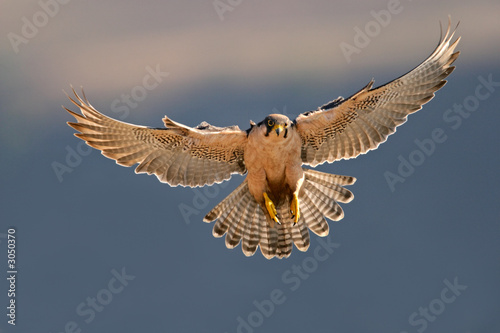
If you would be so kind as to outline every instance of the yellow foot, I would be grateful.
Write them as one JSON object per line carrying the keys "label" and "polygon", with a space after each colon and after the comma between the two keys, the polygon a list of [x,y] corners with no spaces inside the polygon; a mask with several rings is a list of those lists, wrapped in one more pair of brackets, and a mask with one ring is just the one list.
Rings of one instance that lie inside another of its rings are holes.
{"label": "yellow foot", "polygon": [[297,223],[300,217],[299,202],[298,197],[296,193],[294,193],[290,207],[290,212],[294,221],[294,225]]}
{"label": "yellow foot", "polygon": [[266,192],[264,192],[263,195],[265,199],[265,205],[270,216],[272,220],[279,224],[280,224],[280,222],[277,216],[277,211],[275,206],[273,202],[271,201]]}

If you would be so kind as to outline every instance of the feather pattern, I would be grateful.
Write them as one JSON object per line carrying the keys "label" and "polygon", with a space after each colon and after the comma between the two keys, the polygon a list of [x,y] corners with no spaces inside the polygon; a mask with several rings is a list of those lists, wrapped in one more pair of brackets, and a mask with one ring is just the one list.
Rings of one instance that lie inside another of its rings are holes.
{"label": "feather pattern", "polygon": [[[180,124],[166,117],[163,120],[165,127],[161,129],[134,125],[112,119],[102,114],[93,107],[82,92],[82,98],[73,89],[74,97],[69,99],[80,109],[81,115],[65,108],[78,121],[67,123],[79,132],[75,135],[121,165],[130,167],[137,164],[136,173],[154,174],[161,181],[169,184],[194,187],[214,184],[229,179],[233,173],[249,174],[242,183],[204,217],[204,222],[214,222],[213,236],[219,238],[225,235],[225,246],[232,249],[239,245],[246,256],[253,256],[259,247],[265,259],[290,257],[294,244],[299,251],[307,251],[310,245],[310,230],[321,238],[329,234],[328,220],[339,221],[345,216],[340,203],[350,203],[355,195],[344,187],[355,184],[355,177],[330,174],[303,168],[303,164],[314,166],[321,163],[352,158],[376,148],[417,110],[434,97],[434,93],[446,84],[445,78],[455,69],[452,65],[459,55],[455,50],[460,38],[452,42],[454,31],[450,32],[450,22],[447,31],[432,54],[418,66],[406,74],[382,86],[373,89],[373,79],[362,89],[347,99],[340,97],[322,106],[315,111],[303,113],[293,121],[282,115],[270,115],[258,124],[251,122],[251,128],[243,132],[236,126],[220,128],[204,122],[193,128]],[[297,222],[291,211],[300,212]]]}
{"label": "feather pattern", "polygon": [[403,76],[377,88],[373,88],[374,80],[370,81],[365,87],[347,99],[339,98],[322,106],[315,111],[303,113],[297,117],[296,122],[297,129],[302,139],[302,160],[304,164],[314,166],[326,162],[332,162],[336,160],[353,158],[370,150],[376,149],[390,135],[396,131],[396,127],[406,122],[408,115],[418,110],[434,97],[434,93],[445,85],[447,76],[452,73],[455,67],[450,65],[459,57],[459,52],[454,52],[460,38],[452,42],[455,31],[451,32],[451,22],[449,22],[447,31],[436,48],[428,58],[418,66]]}
{"label": "feather pattern", "polygon": [[246,132],[234,127],[219,128],[205,123],[201,124],[196,128],[191,128],[175,122],[165,116],[163,120],[166,128],[160,129],[134,125],[112,119],[103,115],[92,106],[85,96],[81,97],[73,90],[74,98],[69,99],[80,109],[81,115],[66,109],[78,121],[67,123],[81,133],[74,134],[89,145],[102,151],[102,155],[115,160],[119,165],[130,166],[139,163],[134,172],[139,173],[155,174],[161,182],[165,182],[173,186],[181,185],[194,187],[221,182],[230,178],[232,174],[237,173],[243,174],[247,171],[242,158],[247,137]]}
{"label": "feather pattern", "polygon": [[303,169],[305,174],[303,189],[298,197],[301,204],[301,214],[297,224],[293,225],[293,220],[289,208],[290,203],[286,201],[277,207],[280,223],[271,227],[263,209],[249,192],[245,181],[206,215],[203,221],[208,222],[216,221],[213,228],[213,236],[218,237],[226,236],[225,243],[227,248],[235,248],[240,242],[243,253],[247,256],[252,256],[259,246],[263,255],[269,259],[274,257],[281,258],[290,257],[294,243],[299,251],[307,251],[310,245],[309,229],[319,236],[326,236],[329,232],[329,227],[325,217],[337,221],[343,218],[343,211],[337,201],[344,203],[350,202],[354,198],[353,193],[341,186],[352,185],[356,181],[354,177],[335,175],[307,169]]}

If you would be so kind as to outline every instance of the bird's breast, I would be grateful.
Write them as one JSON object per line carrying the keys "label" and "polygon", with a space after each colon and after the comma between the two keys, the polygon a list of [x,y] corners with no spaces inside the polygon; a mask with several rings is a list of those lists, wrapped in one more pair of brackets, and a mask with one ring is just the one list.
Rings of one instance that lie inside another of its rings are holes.
{"label": "bird's breast", "polygon": [[301,141],[299,135],[294,131],[289,131],[287,138],[283,138],[283,134],[279,137],[267,137],[258,133],[250,133],[244,157],[248,173],[248,178],[258,178],[265,177],[268,186],[274,188],[279,188],[286,185],[286,170],[290,168],[300,168],[302,163],[300,155]]}

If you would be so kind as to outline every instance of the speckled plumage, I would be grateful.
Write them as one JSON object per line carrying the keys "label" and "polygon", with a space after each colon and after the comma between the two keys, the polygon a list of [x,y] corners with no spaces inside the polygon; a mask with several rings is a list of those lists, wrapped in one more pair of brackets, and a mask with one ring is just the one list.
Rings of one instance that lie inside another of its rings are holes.
{"label": "speckled plumage", "polygon": [[240,244],[244,254],[251,257],[259,247],[265,258],[290,256],[293,245],[301,251],[306,251],[310,244],[309,230],[320,236],[329,234],[329,226],[325,218],[335,221],[341,220],[345,214],[338,203],[348,203],[354,198],[353,193],[343,187],[355,183],[354,177],[334,175],[303,168],[303,165],[315,166],[321,163],[353,158],[375,148],[407,120],[408,115],[420,109],[446,83],[445,79],[454,69],[452,65],[460,53],[454,51],[460,38],[451,43],[454,33],[450,33],[450,24],[446,34],[431,55],[416,68],[397,79],[377,88],[373,88],[374,80],[346,100],[341,97],[320,107],[315,111],[305,112],[292,121],[283,115],[270,115],[258,124],[252,123],[250,129],[243,131],[236,126],[220,128],[204,122],[193,129],[164,117],[165,128],[159,129],[129,124],[106,117],[91,106],[84,94],[70,99],[80,109],[81,115],[67,109],[78,121],[68,124],[80,133],[74,134],[122,166],[137,165],[135,173],[155,174],[160,181],[168,184],[194,187],[214,184],[229,179],[233,173],[247,174],[246,179],[234,191],[211,210],[203,220],[214,223],[213,234],[216,238],[224,236],[227,248],[233,248]]}

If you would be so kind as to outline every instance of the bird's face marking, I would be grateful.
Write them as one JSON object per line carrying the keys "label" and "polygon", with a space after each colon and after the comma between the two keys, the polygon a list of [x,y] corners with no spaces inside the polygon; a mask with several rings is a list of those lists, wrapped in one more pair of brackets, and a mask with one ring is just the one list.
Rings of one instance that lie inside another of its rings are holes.
{"label": "bird's face marking", "polygon": [[260,125],[266,127],[266,137],[270,136],[274,137],[274,132],[276,135],[276,137],[280,137],[284,139],[288,138],[288,130],[292,124],[288,117],[278,114],[274,114],[267,116]]}

